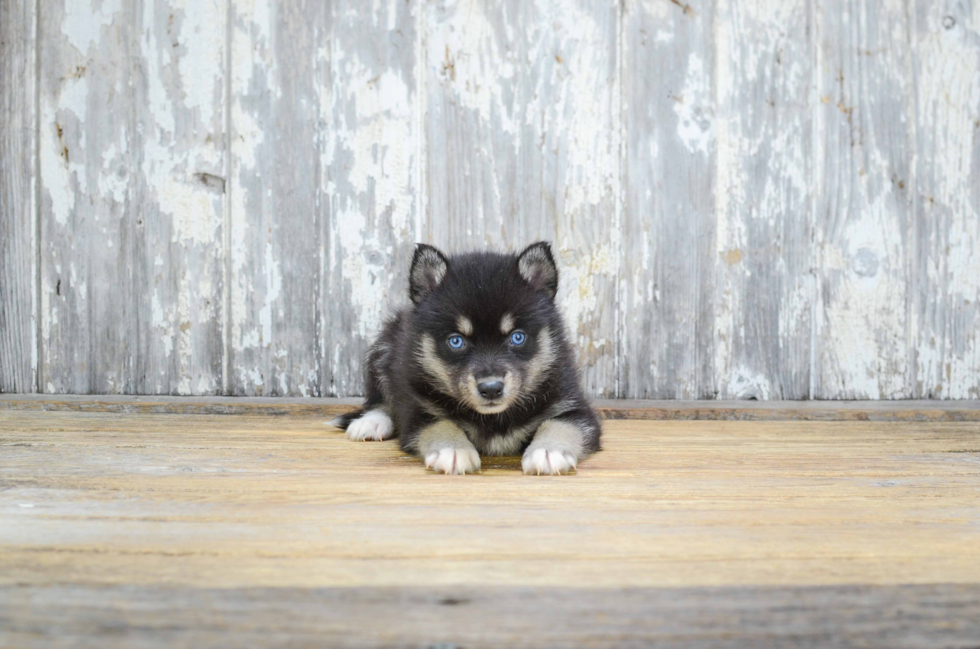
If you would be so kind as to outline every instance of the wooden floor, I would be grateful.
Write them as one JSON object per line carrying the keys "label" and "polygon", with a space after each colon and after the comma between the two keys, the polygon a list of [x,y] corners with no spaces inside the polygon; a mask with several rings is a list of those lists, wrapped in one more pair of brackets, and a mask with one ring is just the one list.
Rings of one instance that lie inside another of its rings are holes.
{"label": "wooden floor", "polygon": [[0,647],[355,647],[742,646],[980,647],[980,422],[890,421],[605,421],[604,451],[586,461],[569,477],[527,477],[519,472],[519,458],[484,458],[482,475],[435,476],[390,443],[353,443],[311,416],[203,415],[0,409]]}

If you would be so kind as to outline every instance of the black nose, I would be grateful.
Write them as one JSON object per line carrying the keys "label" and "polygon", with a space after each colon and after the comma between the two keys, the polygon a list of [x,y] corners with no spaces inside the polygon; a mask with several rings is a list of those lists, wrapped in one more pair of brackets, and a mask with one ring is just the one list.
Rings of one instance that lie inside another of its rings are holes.
{"label": "black nose", "polygon": [[479,393],[483,398],[491,400],[499,398],[502,395],[504,387],[504,383],[499,380],[482,381],[477,386]]}

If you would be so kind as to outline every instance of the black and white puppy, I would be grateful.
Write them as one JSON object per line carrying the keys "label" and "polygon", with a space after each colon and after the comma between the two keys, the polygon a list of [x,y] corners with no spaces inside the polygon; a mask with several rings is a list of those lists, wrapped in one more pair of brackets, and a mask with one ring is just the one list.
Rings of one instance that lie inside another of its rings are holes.
{"label": "black and white puppy", "polygon": [[413,306],[398,312],[386,325],[368,355],[366,367],[366,401],[364,407],[330,423],[346,430],[351,440],[382,440],[397,435],[403,450],[423,457],[427,468],[450,475],[480,471],[480,455],[523,455],[522,468],[527,474],[560,474],[570,472],[582,458],[600,449],[600,425],[581,389],[578,372],[555,301],[559,275],[549,244],[542,242],[531,245],[518,255],[481,252],[447,256],[430,245],[417,245],[410,273],[410,296]]}

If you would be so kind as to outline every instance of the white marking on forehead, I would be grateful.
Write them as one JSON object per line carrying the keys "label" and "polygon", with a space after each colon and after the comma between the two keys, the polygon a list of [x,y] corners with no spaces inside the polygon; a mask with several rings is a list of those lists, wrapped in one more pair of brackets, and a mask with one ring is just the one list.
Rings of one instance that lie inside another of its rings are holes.
{"label": "white marking on forehead", "polygon": [[505,335],[509,333],[513,330],[515,326],[515,322],[513,317],[510,313],[506,313],[503,317],[500,324],[500,329],[501,333]]}
{"label": "white marking on forehead", "polygon": [[471,321],[467,317],[460,315],[462,316],[458,316],[456,323],[459,333],[465,336],[472,336],[473,332],[473,326]]}

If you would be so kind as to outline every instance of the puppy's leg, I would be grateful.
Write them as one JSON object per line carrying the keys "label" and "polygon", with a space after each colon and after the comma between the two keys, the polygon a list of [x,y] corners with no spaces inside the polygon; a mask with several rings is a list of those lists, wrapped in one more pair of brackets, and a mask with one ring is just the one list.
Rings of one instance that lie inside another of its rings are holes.
{"label": "puppy's leg", "polygon": [[347,437],[354,441],[381,441],[392,437],[394,430],[393,422],[383,408],[376,408],[366,412],[358,418],[347,425],[346,430]]}
{"label": "puppy's leg", "polygon": [[538,429],[531,443],[524,453],[522,460],[522,468],[525,474],[543,475],[558,475],[571,472],[580,460],[598,449],[599,425],[590,412],[588,416],[576,417],[565,417],[547,420]]}
{"label": "puppy's leg", "polygon": [[380,441],[394,437],[394,424],[381,403],[372,403],[368,402],[364,407],[353,412],[347,413],[326,423],[330,425],[345,430],[347,438],[354,441]]}
{"label": "puppy's leg", "polygon": [[462,474],[479,472],[481,465],[479,453],[467,437],[463,430],[448,420],[440,420],[426,426],[418,433],[417,446],[419,454],[424,458],[426,467],[445,474]]}
{"label": "puppy's leg", "polygon": [[389,326],[369,351],[366,364],[365,383],[367,397],[364,406],[359,410],[340,416],[326,424],[346,430],[347,438],[356,441],[368,440],[379,441],[391,438],[395,435],[395,428],[391,418],[385,408],[388,386],[387,376],[391,334]]}

